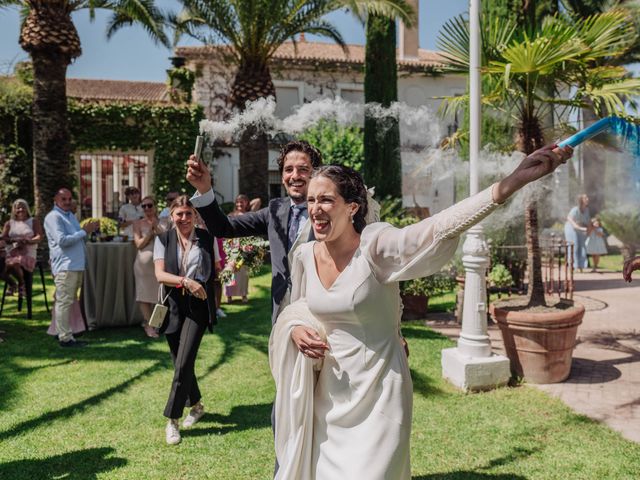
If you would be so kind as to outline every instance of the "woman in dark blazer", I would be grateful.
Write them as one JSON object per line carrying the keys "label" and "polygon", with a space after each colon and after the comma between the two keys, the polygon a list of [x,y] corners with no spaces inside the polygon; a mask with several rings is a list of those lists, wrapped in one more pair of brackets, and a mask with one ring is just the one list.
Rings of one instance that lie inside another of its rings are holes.
{"label": "woman in dark blazer", "polygon": [[179,422],[185,406],[192,407],[183,422],[183,427],[190,427],[200,419],[204,413],[204,409],[194,370],[195,361],[200,343],[206,329],[212,330],[212,326],[216,323],[214,294],[211,280],[213,270],[212,266],[213,238],[207,231],[195,227],[196,211],[187,196],[182,195],[171,204],[171,216],[174,228],[156,237],[154,248],[154,258],[155,272],[158,282],[164,285],[164,295],[168,295],[168,313],[160,330],[166,337],[170,348],[175,370],[170,394],[163,414],[169,419],[166,429],[166,440],[168,444],[176,444],[180,442]]}

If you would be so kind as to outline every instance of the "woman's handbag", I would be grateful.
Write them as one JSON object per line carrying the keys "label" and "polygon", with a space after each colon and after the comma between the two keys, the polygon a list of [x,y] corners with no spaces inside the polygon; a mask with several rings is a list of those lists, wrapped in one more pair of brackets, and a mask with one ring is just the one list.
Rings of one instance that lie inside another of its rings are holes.
{"label": "woman's handbag", "polygon": [[168,307],[164,305],[168,298],[171,290],[170,288],[169,291],[163,299],[162,292],[164,285],[160,283],[158,291],[158,302],[160,303],[155,304],[153,311],[149,320],[149,325],[155,328],[160,328],[163,324],[165,320],[166,316],[168,312]]}

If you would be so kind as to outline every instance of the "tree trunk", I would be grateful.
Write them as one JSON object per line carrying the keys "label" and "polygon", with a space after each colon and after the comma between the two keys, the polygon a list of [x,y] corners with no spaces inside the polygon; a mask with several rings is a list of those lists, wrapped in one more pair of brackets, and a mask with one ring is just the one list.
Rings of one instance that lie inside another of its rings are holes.
{"label": "tree trunk", "polygon": [[[253,198],[260,197],[264,203],[269,199],[268,188],[268,136],[255,125],[251,125],[242,133],[239,146],[240,169],[239,174],[239,188],[241,193]],[[275,99],[276,95],[275,90],[268,67],[264,62],[257,60],[250,61],[246,60],[239,66],[232,89],[231,102],[238,111],[244,111],[247,102],[271,96]]]}
{"label": "tree trunk", "polygon": [[[527,268],[528,282],[527,297],[529,306],[545,305],[544,290],[539,234],[537,204],[534,199],[527,199],[525,209],[525,232],[527,248]],[[533,108],[524,112],[519,131],[518,144],[519,150],[528,155],[537,149],[543,147],[543,135],[540,126],[540,120],[533,112]]]}
{"label": "tree trunk", "polygon": [[33,172],[35,207],[35,215],[41,220],[52,207],[54,194],[62,187],[72,189],[72,179],[71,142],[68,125],[66,87],[66,72],[69,61],[68,55],[51,52],[35,51],[31,53],[34,72],[33,99]]}
{"label": "tree trunk", "polygon": [[541,254],[539,240],[539,234],[537,205],[535,201],[527,202],[525,209],[525,229],[527,248],[528,289],[527,292],[528,306],[534,306],[545,305],[544,287],[542,275]]}
{"label": "tree trunk", "polygon": [[[398,117],[390,114],[383,117],[373,116],[366,110],[364,132],[364,160],[363,171],[365,180],[369,186],[375,186],[377,195],[383,197],[387,195],[398,197],[402,194],[400,139]],[[371,14],[367,19],[366,37],[364,96],[366,104],[374,102],[388,108],[397,98],[396,30],[394,20]]]}

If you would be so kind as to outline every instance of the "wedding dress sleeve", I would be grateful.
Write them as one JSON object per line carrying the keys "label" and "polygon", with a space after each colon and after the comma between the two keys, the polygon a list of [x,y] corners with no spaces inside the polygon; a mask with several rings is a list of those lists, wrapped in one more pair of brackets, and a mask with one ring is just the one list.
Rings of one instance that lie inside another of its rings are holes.
{"label": "wedding dress sleeve", "polygon": [[378,281],[386,283],[423,277],[436,273],[449,261],[457,248],[459,237],[465,230],[478,223],[499,206],[493,200],[493,186],[415,224],[402,228],[397,228],[385,223],[375,223],[367,226],[362,234],[361,247],[369,262]]}

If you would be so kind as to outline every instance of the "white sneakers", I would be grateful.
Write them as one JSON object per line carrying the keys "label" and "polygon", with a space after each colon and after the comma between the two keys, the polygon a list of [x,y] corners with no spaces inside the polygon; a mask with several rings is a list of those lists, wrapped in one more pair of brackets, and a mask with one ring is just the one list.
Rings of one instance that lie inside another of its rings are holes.
{"label": "white sneakers", "polygon": [[192,426],[199,421],[204,414],[204,408],[203,403],[199,402],[191,408],[189,413],[182,422],[182,426],[185,428],[193,427]]}
{"label": "white sneakers", "polygon": [[[179,430],[179,421],[176,419],[169,419],[165,430],[166,438],[166,443],[169,445],[178,445],[181,441],[181,436]],[[204,405],[200,402],[199,402],[191,408],[189,413],[182,422],[182,426],[185,428],[191,427],[201,419],[205,412],[204,409]]]}
{"label": "white sneakers", "polygon": [[224,318],[228,315],[220,308],[219,308],[217,309],[216,310],[216,316],[219,318]]}
{"label": "white sneakers", "polygon": [[166,440],[167,444],[172,445],[180,444],[181,438],[178,425],[178,420],[170,419],[167,424],[165,432],[166,434]]}

